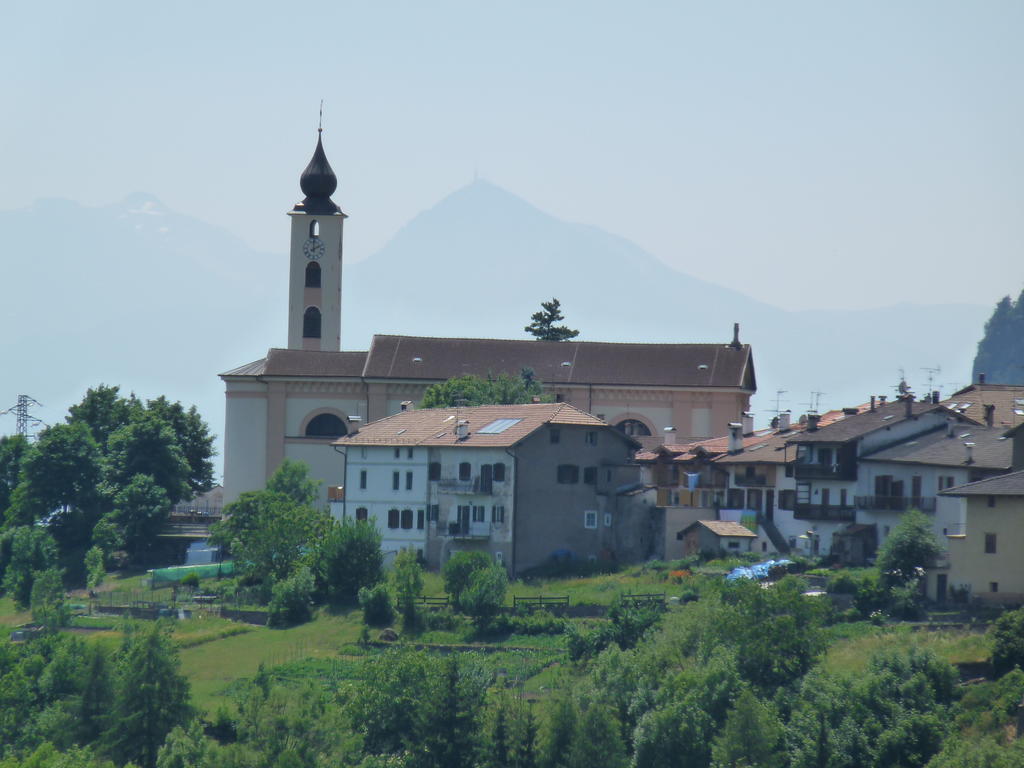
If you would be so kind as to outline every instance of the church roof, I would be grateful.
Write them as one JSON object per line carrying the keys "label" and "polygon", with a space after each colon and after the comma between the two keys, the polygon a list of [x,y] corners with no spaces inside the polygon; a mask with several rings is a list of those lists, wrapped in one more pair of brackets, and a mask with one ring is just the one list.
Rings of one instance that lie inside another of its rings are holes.
{"label": "church roof", "polygon": [[375,335],[368,352],[332,352],[271,349],[267,358],[221,374],[225,376],[334,376],[410,380],[439,381],[462,375],[519,375],[524,367],[533,369],[536,379],[548,386],[566,384],[647,387],[652,386],[757,389],[749,344],[736,349],[724,344],[634,344],[626,343],[447,338]]}
{"label": "church roof", "polygon": [[[605,428],[629,444],[636,445],[632,440],[600,419],[567,403],[545,403],[539,404],[504,405],[407,410],[370,423],[355,432],[336,441],[335,445],[406,445],[473,447],[506,447],[515,445],[546,424]],[[455,433],[458,422],[464,422],[467,429],[466,437],[459,439]]]}
{"label": "church roof", "polygon": [[537,379],[547,385],[582,384],[634,386],[671,386],[755,388],[751,354],[748,344],[735,349],[723,344],[645,344],[594,342],[421,337],[378,335],[373,338],[364,375],[369,378],[385,378],[442,380],[456,376],[472,374],[483,376],[504,373],[518,376],[523,368],[532,368]]}

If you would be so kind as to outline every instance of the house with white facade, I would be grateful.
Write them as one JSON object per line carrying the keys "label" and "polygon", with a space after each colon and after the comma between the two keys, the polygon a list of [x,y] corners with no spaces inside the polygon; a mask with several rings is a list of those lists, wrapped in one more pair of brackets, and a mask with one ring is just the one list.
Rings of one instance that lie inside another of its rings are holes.
{"label": "house with white facade", "polygon": [[336,441],[343,485],[333,508],[337,516],[374,520],[382,535],[384,551],[392,555],[403,548],[414,548],[430,567],[439,567],[457,551],[484,550],[515,573],[539,565],[552,556],[640,561],[654,552],[656,510],[634,492],[640,487],[638,470],[630,460],[639,444],[607,423],[566,403],[531,404],[407,410],[371,423]]}

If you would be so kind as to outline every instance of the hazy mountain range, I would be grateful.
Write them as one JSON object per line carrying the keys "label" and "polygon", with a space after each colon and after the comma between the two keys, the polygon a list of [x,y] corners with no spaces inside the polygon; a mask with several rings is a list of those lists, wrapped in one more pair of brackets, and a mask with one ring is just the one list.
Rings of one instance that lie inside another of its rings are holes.
{"label": "hazy mountain range", "polygon": [[[805,411],[812,392],[821,392],[820,408],[862,403],[872,394],[892,394],[902,368],[915,391],[927,390],[926,367],[942,367],[933,384],[947,394],[970,379],[971,363],[990,307],[929,304],[927,285],[949,277],[923,268],[919,280],[906,286],[907,304],[865,311],[788,311],[788,288],[780,280],[775,306],[746,297],[741,266],[729,287],[700,281],[702,254],[692,253],[688,275],[675,270],[632,243],[598,228],[560,221],[501,188],[477,180],[411,220],[377,254],[345,268],[342,340],[344,349],[365,349],[373,332],[522,338],[531,313],[553,295],[561,300],[567,323],[589,340],[729,342],[734,321],[741,323],[741,339],[752,344],[760,392],[753,405],[762,424],[782,389],[782,407]],[[134,195],[115,205],[92,208],[64,200],[40,200],[24,210],[0,212],[0,241],[5,269],[0,282],[0,371],[0,409],[13,403],[18,393],[29,393],[46,406],[38,415],[52,422],[91,385],[105,381],[149,397],[160,393],[198,405],[217,433],[223,429],[223,390],[216,373],[257,358],[285,341],[287,254],[256,252],[219,227],[168,211],[152,196]],[[868,255],[850,270],[870,269],[886,281],[886,268]],[[822,276],[821,293],[841,288],[843,275]],[[14,430],[13,416],[0,419],[0,435]],[[290,225],[281,215],[282,233]]]}

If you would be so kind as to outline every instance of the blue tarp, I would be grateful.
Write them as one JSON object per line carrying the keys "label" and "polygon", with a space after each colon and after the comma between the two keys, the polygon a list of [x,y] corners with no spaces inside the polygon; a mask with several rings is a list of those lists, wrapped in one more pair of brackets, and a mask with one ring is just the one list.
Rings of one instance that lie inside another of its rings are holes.
{"label": "blue tarp", "polygon": [[790,565],[793,561],[783,559],[781,560],[769,560],[749,566],[741,566],[734,569],[725,577],[727,581],[734,581],[740,579],[746,579],[763,580],[768,578],[772,569],[776,567],[782,567]]}

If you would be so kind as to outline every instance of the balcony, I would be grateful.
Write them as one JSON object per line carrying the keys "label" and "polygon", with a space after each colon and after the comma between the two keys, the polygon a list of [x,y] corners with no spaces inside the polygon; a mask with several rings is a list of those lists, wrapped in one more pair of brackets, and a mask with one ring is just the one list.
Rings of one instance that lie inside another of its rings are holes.
{"label": "balcony", "polygon": [[491,495],[493,492],[493,482],[482,482],[480,477],[478,476],[467,480],[461,480],[454,478],[443,478],[437,482],[437,488],[440,493],[456,495]]}
{"label": "balcony", "polygon": [[762,487],[767,485],[767,479],[766,475],[736,475],[733,479],[733,484],[738,487]]}
{"label": "balcony", "polygon": [[826,464],[797,462],[794,466],[795,478],[800,479],[814,479],[833,480],[856,479],[856,472],[855,465],[851,466],[840,463],[832,463]]}
{"label": "balcony", "polygon": [[936,497],[877,496],[864,496],[856,498],[856,503],[859,508],[867,510],[880,510],[903,511],[911,509],[917,509],[923,512],[934,512],[936,508]]}
{"label": "balcony", "polygon": [[476,522],[459,521],[448,523],[448,536],[454,539],[471,540],[482,540],[489,539],[491,534],[491,525],[487,522]]}
{"label": "balcony", "polygon": [[807,520],[842,522],[853,522],[855,518],[855,509],[851,507],[843,507],[834,505],[806,504],[796,503],[794,510],[794,519]]}

